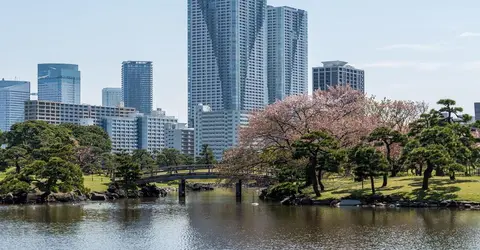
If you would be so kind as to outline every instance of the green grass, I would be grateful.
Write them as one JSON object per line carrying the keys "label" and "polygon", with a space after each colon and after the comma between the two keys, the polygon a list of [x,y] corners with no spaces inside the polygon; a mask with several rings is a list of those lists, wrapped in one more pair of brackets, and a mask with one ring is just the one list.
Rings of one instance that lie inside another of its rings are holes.
{"label": "green grass", "polygon": [[102,175],[85,175],[84,178],[84,186],[92,191],[100,192],[105,191],[106,191],[110,182],[110,178]]}
{"label": "green grass", "polygon": [[[382,183],[382,179],[375,179],[376,194],[401,196],[406,199],[415,200],[442,200],[449,199],[471,201],[476,201],[480,202],[480,177],[459,177],[454,181],[450,181],[448,177],[434,177],[429,180],[429,190],[425,191],[421,189],[423,177],[403,177],[389,178],[387,187],[381,188]],[[363,190],[361,182],[355,182],[350,178],[330,178],[324,182],[325,190],[319,199],[324,199],[335,198],[337,199],[349,196],[359,197],[371,194],[370,181],[365,181]],[[304,189],[304,192],[310,195],[314,195],[312,188]]]}

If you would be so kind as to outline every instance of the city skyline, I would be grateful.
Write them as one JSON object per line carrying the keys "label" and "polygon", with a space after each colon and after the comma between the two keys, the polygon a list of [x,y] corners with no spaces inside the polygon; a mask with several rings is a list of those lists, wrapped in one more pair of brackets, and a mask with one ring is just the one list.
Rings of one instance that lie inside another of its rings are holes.
{"label": "city skyline", "polygon": [[[364,3],[348,1],[349,9],[342,8],[342,4],[333,2],[269,0],[267,4],[278,6],[286,5],[307,10],[310,16],[309,69],[327,60],[347,60],[355,67],[365,69],[368,73],[367,93],[383,98],[426,100],[433,106],[436,100],[447,97],[457,100],[459,105],[466,107],[466,112],[473,114],[473,102],[479,100],[471,90],[478,76],[475,71],[479,66],[480,51],[474,47],[479,38],[476,15],[473,11],[480,3],[469,1],[469,8],[428,1],[419,3],[411,1],[387,4],[374,0]],[[82,103],[101,104],[101,88],[109,86],[120,87],[118,63],[131,59],[151,60],[156,64],[154,84],[154,107],[161,107],[178,117],[180,121],[187,121],[187,109],[186,28],[186,3],[182,1],[146,1],[141,5],[124,1],[106,1],[102,2],[87,0],[78,5],[72,13],[62,13],[61,8],[68,8],[71,4],[55,0],[41,4],[31,0],[32,8],[25,9],[22,3],[8,2],[4,7],[7,11],[0,21],[14,20],[10,13],[25,11],[26,19],[17,21],[16,25],[1,27],[0,31],[10,37],[0,43],[5,46],[4,57],[12,60],[0,62],[0,77],[32,82],[32,92],[36,92],[36,63],[48,61],[79,64],[82,69]],[[32,44],[28,35],[39,36],[43,27],[54,23],[64,31],[60,34],[53,34]],[[35,6],[58,10],[59,16],[39,18]],[[124,26],[118,25],[126,13],[141,17]],[[407,22],[403,13],[414,3],[415,10],[422,14],[409,13]],[[454,80],[456,87],[455,92],[447,88]],[[335,25],[324,25],[324,20],[334,20]],[[443,18],[447,13],[454,18],[448,21]],[[169,22],[175,20],[174,25],[155,25]],[[77,29],[65,29],[73,24]],[[99,16],[96,11],[109,14]],[[338,18],[339,13],[349,18]],[[129,32],[129,37],[125,39],[124,32]],[[133,43],[143,46],[126,46]],[[428,97],[421,94],[430,91]],[[64,22],[56,22],[60,17]],[[164,39],[164,34],[168,34],[168,39]],[[114,10],[108,11],[113,4]],[[151,32],[154,27],[157,32]]]}

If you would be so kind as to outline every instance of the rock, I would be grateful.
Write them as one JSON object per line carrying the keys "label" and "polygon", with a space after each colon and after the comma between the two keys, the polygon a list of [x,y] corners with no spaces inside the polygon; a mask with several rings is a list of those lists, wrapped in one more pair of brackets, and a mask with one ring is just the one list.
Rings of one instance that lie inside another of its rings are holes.
{"label": "rock", "polygon": [[6,204],[14,204],[14,197],[12,193],[9,193],[5,195],[3,199],[3,202]]}
{"label": "rock", "polygon": [[304,196],[304,197],[297,198],[295,201],[296,205],[313,205],[313,200],[309,197]]}
{"label": "rock", "polygon": [[214,190],[214,188],[212,184],[195,183],[191,184],[187,183],[186,186],[187,189],[193,191],[210,191]]}
{"label": "rock", "polygon": [[108,199],[106,195],[105,194],[97,193],[91,193],[91,195],[90,199],[93,201],[106,201]]}
{"label": "rock", "polygon": [[55,193],[51,194],[56,201],[61,202],[71,202],[75,201],[75,198],[73,194],[71,193]]}
{"label": "rock", "polygon": [[341,205],[341,201],[337,200],[333,200],[330,202],[330,206],[333,207],[340,207]]}
{"label": "rock", "polygon": [[468,203],[464,203],[466,204],[463,204],[463,207],[466,209],[471,209],[472,207],[472,205]]}
{"label": "rock", "polygon": [[360,205],[362,204],[360,200],[350,199],[343,199],[345,200],[341,200],[339,204],[341,206],[355,206]]}
{"label": "rock", "polygon": [[108,199],[112,200],[119,199],[119,195],[116,193],[112,193],[107,191],[105,194],[106,195]]}
{"label": "rock", "polygon": [[127,198],[138,198],[142,196],[141,192],[137,190],[133,191],[132,189],[132,191],[128,191],[127,194]]}
{"label": "rock", "polygon": [[154,185],[147,185],[143,187],[142,187],[141,191],[142,193],[142,197],[156,197],[156,198],[160,197],[164,197],[167,195],[167,191]]}
{"label": "rock", "polygon": [[279,203],[282,205],[293,205],[293,202],[295,198],[294,196],[290,196],[290,197],[285,198]]}

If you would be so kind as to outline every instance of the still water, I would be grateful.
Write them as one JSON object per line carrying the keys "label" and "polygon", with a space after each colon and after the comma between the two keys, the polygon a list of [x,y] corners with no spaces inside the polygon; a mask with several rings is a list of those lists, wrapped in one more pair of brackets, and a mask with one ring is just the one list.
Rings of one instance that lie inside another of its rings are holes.
{"label": "still water", "polygon": [[186,203],[179,203],[175,195],[155,200],[125,200],[101,203],[97,202],[64,205],[0,206],[0,249],[199,249],[480,249],[480,212],[468,211],[409,209],[375,209],[312,207],[284,207],[273,204],[262,203],[258,206],[253,206],[251,202],[258,202],[252,193],[246,193],[242,203],[236,204],[233,191],[220,191],[187,194]]}

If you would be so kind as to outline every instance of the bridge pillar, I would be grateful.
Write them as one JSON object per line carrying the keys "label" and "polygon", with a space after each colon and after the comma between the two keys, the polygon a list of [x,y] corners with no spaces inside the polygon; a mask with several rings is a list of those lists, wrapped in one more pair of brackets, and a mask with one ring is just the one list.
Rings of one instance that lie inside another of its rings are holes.
{"label": "bridge pillar", "polygon": [[242,180],[238,180],[238,181],[235,185],[236,197],[237,201],[241,201],[242,193]]}
{"label": "bridge pillar", "polygon": [[179,198],[185,198],[186,194],[186,183],[185,179],[181,179],[180,181],[178,190]]}

